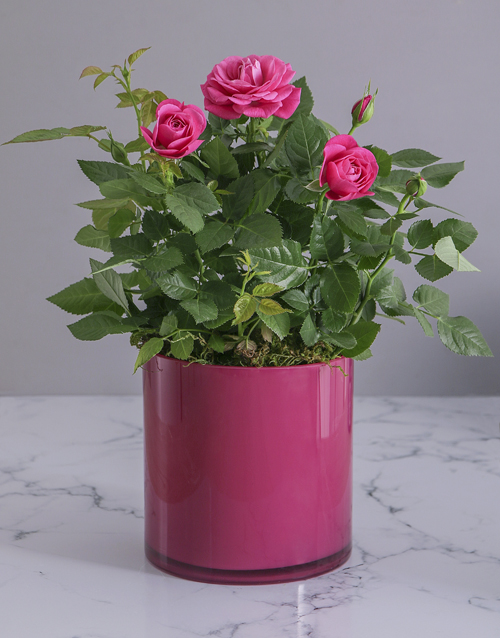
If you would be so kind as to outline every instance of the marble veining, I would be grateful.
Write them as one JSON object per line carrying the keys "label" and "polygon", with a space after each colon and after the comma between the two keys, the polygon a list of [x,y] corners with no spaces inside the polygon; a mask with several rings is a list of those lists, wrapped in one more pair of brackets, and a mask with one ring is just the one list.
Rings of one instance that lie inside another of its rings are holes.
{"label": "marble veining", "polygon": [[157,571],[145,560],[143,549],[142,404],[141,397],[3,397],[0,406],[0,638],[186,638],[212,636],[219,638],[422,638],[500,638],[500,398],[360,398],[355,403],[354,549],[350,561],[336,572],[293,584],[242,587],[207,585],[175,578]]}

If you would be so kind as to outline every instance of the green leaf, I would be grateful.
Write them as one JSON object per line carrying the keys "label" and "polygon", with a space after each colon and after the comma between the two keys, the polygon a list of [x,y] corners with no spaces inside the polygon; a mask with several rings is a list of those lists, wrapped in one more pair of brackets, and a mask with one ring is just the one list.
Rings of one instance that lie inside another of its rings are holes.
{"label": "green leaf", "polygon": [[346,263],[338,264],[326,268],[321,277],[321,294],[327,305],[335,311],[341,313],[347,313],[352,311],[357,303],[360,291],[360,283],[358,274],[356,270]]}
{"label": "green leaf", "polygon": [[375,202],[371,197],[364,197],[350,202],[351,205],[356,207],[365,217],[376,219],[386,219],[389,217],[389,213]]}
{"label": "green leaf", "polygon": [[412,304],[405,303],[406,295],[403,284],[399,278],[395,277],[391,285],[384,288],[377,295],[377,300],[381,308],[387,315],[392,317],[399,316],[413,316],[414,314]]}
{"label": "green leaf", "polygon": [[260,297],[269,297],[283,290],[283,288],[273,283],[263,283],[261,284],[257,284],[252,291],[252,295]]}
{"label": "green leaf", "polygon": [[121,322],[119,316],[112,313],[94,313],[83,318],[72,324],[67,326],[75,338],[86,341],[93,341],[98,340],[110,334],[120,334],[131,330],[130,326],[124,326]]}
{"label": "green leaf", "polygon": [[197,324],[217,319],[218,313],[217,305],[210,299],[202,299],[199,297],[182,301],[181,300],[180,306],[182,307],[193,316]]}
{"label": "green leaf", "polygon": [[310,252],[313,259],[320,260],[332,261],[339,257],[344,251],[344,236],[338,225],[334,221],[327,217],[316,216],[314,219],[310,242]]}
{"label": "green leaf", "polygon": [[232,154],[219,137],[217,137],[202,148],[201,155],[202,159],[209,165],[210,169],[215,176],[225,176],[229,178],[235,179],[239,177],[239,172],[238,165]]}
{"label": "green leaf", "polygon": [[327,335],[322,335],[322,337],[326,342],[342,348],[353,349],[357,343],[356,339],[353,335],[348,332],[344,332],[340,333],[330,333]]}
{"label": "green leaf", "polygon": [[300,332],[300,334],[306,346],[311,347],[318,341],[321,335],[317,329],[311,315],[308,314],[303,323]]}
{"label": "green leaf", "polygon": [[151,243],[143,233],[139,233],[135,235],[128,235],[123,237],[111,239],[111,248],[115,257],[118,257],[122,259],[135,259],[143,257],[150,254],[152,249]]}
{"label": "green leaf", "polygon": [[203,253],[213,250],[222,246],[231,240],[235,232],[231,225],[215,220],[207,223],[201,231],[196,234],[196,241],[202,253]]}
{"label": "green leaf", "polygon": [[296,203],[304,204],[316,201],[317,197],[317,194],[305,188],[305,187],[298,178],[291,178],[287,183],[285,187],[285,192],[289,199]]}
{"label": "green leaf", "polygon": [[92,133],[107,129],[103,126],[98,126],[82,125],[84,126],[71,127],[70,131],[68,136],[77,137],[85,137]]}
{"label": "green leaf", "polygon": [[183,160],[180,165],[182,171],[186,173],[191,177],[205,185],[205,175],[201,169],[197,166],[195,166],[191,161]]}
{"label": "green leaf", "polygon": [[293,119],[295,119],[302,115],[303,116],[308,116],[311,112],[313,108],[314,104],[314,100],[310,89],[306,81],[306,77],[302,77],[292,83],[296,87],[301,88],[300,102],[298,106],[292,116]]}
{"label": "green leaf", "polygon": [[102,74],[103,72],[99,67],[95,66],[87,66],[82,72],[79,79],[80,79],[87,76],[96,75]]}
{"label": "green leaf", "polygon": [[378,177],[376,183],[377,188],[385,191],[401,193],[402,194],[406,194],[406,182],[417,175],[409,170],[393,170],[386,178]]}
{"label": "green leaf", "polygon": [[265,212],[273,202],[280,189],[280,185],[278,176],[268,169],[257,169],[252,172],[254,196],[248,208],[248,214],[252,215]]}
{"label": "green leaf", "polygon": [[417,198],[412,202],[418,210],[426,208],[430,208],[432,207],[447,211],[459,216],[463,216],[461,214],[454,211],[445,207],[435,204],[421,198]]}
{"label": "green leaf", "polygon": [[370,349],[369,348],[359,355],[356,355],[351,358],[355,360],[358,361],[363,361],[368,359],[372,357],[373,355]]}
{"label": "green leaf", "polygon": [[258,269],[264,271],[270,271],[270,275],[261,275],[260,279],[264,281],[277,284],[285,288],[293,288],[302,284],[308,276],[307,264],[302,254],[302,250],[300,244],[291,240],[283,240],[282,245],[270,248],[253,248],[249,250],[253,267],[258,263]]}
{"label": "green leaf", "polygon": [[109,162],[77,160],[82,171],[89,180],[98,185],[108,181],[128,178],[128,171],[121,165]]}
{"label": "green leaf", "polygon": [[278,220],[271,215],[261,213],[249,216],[239,222],[240,230],[235,243],[234,247],[238,249],[264,248],[276,246],[281,242],[282,232],[281,226]]}
{"label": "green leaf", "polygon": [[367,227],[366,222],[362,214],[354,208],[345,207],[336,209],[339,219],[351,230],[356,234],[365,237],[367,233]]}
{"label": "green leaf", "polygon": [[380,178],[388,177],[391,171],[392,165],[392,160],[390,155],[384,150],[375,146],[370,145],[365,147],[372,152],[376,160],[379,167],[378,176]]}
{"label": "green leaf", "polygon": [[328,139],[325,129],[313,115],[306,116],[300,115],[289,128],[285,143],[286,152],[292,166],[298,171],[305,171],[314,172],[315,167],[322,164],[324,147]]}
{"label": "green leaf", "polygon": [[463,257],[461,253],[456,248],[452,238],[447,236],[438,240],[435,246],[435,252],[438,258],[444,263],[458,271],[475,271],[479,272],[479,270]]}
{"label": "green leaf", "polygon": [[147,194],[133,179],[129,178],[127,179],[121,179],[111,180],[104,182],[99,185],[99,190],[104,197],[112,199],[132,199],[142,206],[148,206],[153,200],[147,196]]}
{"label": "green leaf", "polygon": [[435,255],[430,255],[425,257],[416,264],[415,268],[420,275],[426,279],[433,282],[438,280],[450,274],[454,269],[443,262]]}
{"label": "green leaf", "polygon": [[156,282],[167,296],[176,300],[185,300],[194,298],[197,292],[197,288],[195,280],[178,271],[174,271],[173,273],[165,274],[155,279]]}
{"label": "green leaf", "polygon": [[458,317],[443,317],[438,319],[438,330],[439,336],[443,344],[452,351],[458,354],[469,356],[484,356],[489,357],[493,355],[484,338],[474,323],[465,317],[460,316]]}
{"label": "green leaf", "polygon": [[129,202],[131,198],[125,198],[117,199],[105,198],[107,199],[94,200],[78,203],[77,206],[95,211],[99,210],[110,211],[115,211],[120,208],[125,207]]}
{"label": "green leaf", "polygon": [[292,307],[300,312],[305,312],[309,310],[309,302],[306,296],[303,291],[295,289],[296,290],[291,290],[282,295],[282,300]]}
{"label": "green leaf", "polygon": [[69,313],[79,315],[84,315],[93,312],[108,310],[116,311],[116,305],[99,290],[93,279],[85,278],[49,297],[47,300]]}
{"label": "green leaf", "polygon": [[434,335],[432,327],[430,323],[422,311],[417,308],[414,308],[414,314],[422,328],[426,336],[433,337]]}
{"label": "green leaf", "polygon": [[374,199],[388,205],[398,208],[400,203],[399,199],[391,192],[380,189],[375,186],[372,187],[374,193],[373,198]]}
{"label": "green leaf", "polygon": [[65,128],[59,127],[60,128],[48,129],[39,129],[30,131],[22,134],[3,144],[3,145],[15,143],[34,142],[51,140],[62,139],[70,134],[70,130]]}
{"label": "green leaf", "polygon": [[96,260],[90,258],[90,264],[94,281],[101,292],[112,301],[120,306],[129,314],[129,307],[127,298],[125,294],[122,281],[119,275],[111,269],[109,269],[103,272],[95,272],[101,270],[104,264]]}
{"label": "green leaf", "polygon": [[148,48],[143,48],[139,49],[133,53],[128,57],[128,60],[129,66],[132,66],[135,61],[144,53],[152,47],[146,47]]}
{"label": "green leaf", "polygon": [[204,225],[204,221],[202,215],[206,215],[218,209],[220,204],[210,189],[202,184],[194,183],[189,183],[177,187],[171,195],[167,195],[165,199],[168,206],[176,218],[190,230],[194,233],[200,232]]}
{"label": "green leaf", "polygon": [[202,299],[212,299],[220,311],[234,306],[236,300],[236,296],[231,287],[228,283],[218,280],[204,282],[201,288],[201,295]]}
{"label": "green leaf", "polygon": [[236,302],[233,309],[235,317],[232,323],[234,325],[236,325],[249,319],[250,319],[256,310],[257,304],[255,300],[252,296],[245,292]]}
{"label": "green leaf", "polygon": [[393,281],[393,276],[394,270],[384,267],[375,277],[370,288],[370,295],[376,298],[387,287],[392,285]]}
{"label": "green leaf", "polygon": [[213,333],[208,341],[208,346],[210,347],[217,352],[222,353],[224,352],[225,347],[225,343],[223,338],[218,334],[214,333],[214,335]]}
{"label": "green leaf", "polygon": [[261,314],[266,315],[277,315],[288,312],[288,311],[283,308],[279,303],[272,299],[267,298],[260,300],[258,308]]}
{"label": "green leaf", "polygon": [[371,346],[379,332],[381,327],[379,323],[360,321],[346,329],[346,332],[354,336],[357,342],[356,346],[351,349],[346,349],[342,351],[342,356],[349,358],[360,355]]}
{"label": "green leaf", "polygon": [[254,186],[253,177],[252,173],[240,178],[230,183],[227,188],[231,195],[226,195],[222,196],[223,204],[223,213],[226,218],[236,220],[241,219],[246,213],[254,197]]}
{"label": "green leaf", "polygon": [[125,144],[125,150],[127,153],[140,152],[144,152],[150,148],[148,144],[145,139],[142,137]]}
{"label": "green leaf", "polygon": [[451,218],[441,222],[434,228],[433,241],[435,242],[444,237],[451,237],[456,248],[458,251],[462,252],[474,242],[478,234],[477,231],[471,223]]}
{"label": "green leaf", "polygon": [[80,230],[75,237],[75,241],[80,245],[100,249],[106,252],[111,252],[110,243],[108,232],[95,229],[92,225],[87,225]]}
{"label": "green leaf", "polygon": [[142,266],[148,270],[157,273],[165,272],[171,269],[179,266],[184,263],[184,259],[180,250],[175,247],[164,247],[160,252],[142,262]]}
{"label": "green leaf", "polygon": [[429,166],[425,168],[421,171],[421,176],[427,181],[430,186],[437,188],[441,188],[445,186],[460,172],[464,170],[464,162],[449,163],[446,163]]}
{"label": "green leaf", "polygon": [[263,314],[260,310],[256,310],[258,315],[262,321],[270,330],[277,335],[280,340],[286,337],[289,332],[290,328],[290,321],[288,313],[279,314],[275,315]]}
{"label": "green leaf", "polygon": [[126,208],[122,208],[115,213],[111,216],[108,222],[108,233],[111,238],[116,238],[121,236],[130,225],[134,222],[135,218],[135,214],[131,210]]}
{"label": "green leaf", "polygon": [[407,238],[410,244],[417,249],[422,249],[431,245],[433,241],[433,226],[431,220],[420,220],[413,223],[408,230]]}
{"label": "green leaf", "polygon": [[392,163],[403,168],[414,168],[427,166],[441,159],[439,157],[420,149],[406,149],[392,154]]}
{"label": "green leaf", "polygon": [[141,171],[131,171],[130,175],[136,183],[147,191],[155,194],[164,195],[168,189],[161,182],[151,175],[146,174]]}
{"label": "green leaf", "polygon": [[148,101],[143,104],[140,110],[141,120],[143,126],[148,127],[156,118],[156,105],[154,101]]}
{"label": "green leaf", "polygon": [[238,155],[248,153],[256,153],[265,151],[267,152],[272,150],[273,148],[271,145],[265,142],[255,142],[251,143],[246,143],[230,149],[230,152],[234,155]]}
{"label": "green leaf", "polygon": [[180,337],[174,341],[171,342],[171,352],[172,356],[178,359],[183,360],[187,360],[191,354],[193,350],[194,346],[194,339],[191,335],[187,334],[187,335]]}
{"label": "green leaf", "polygon": [[449,311],[449,295],[436,288],[436,287],[424,284],[418,287],[413,294],[413,298],[420,308],[423,306],[430,314],[437,316],[447,316]]}
{"label": "green leaf", "polygon": [[173,333],[176,329],[178,325],[178,318],[174,315],[168,315],[163,317],[159,333],[162,336],[167,336]]}
{"label": "green leaf", "polygon": [[155,337],[150,339],[145,343],[142,346],[140,350],[134,366],[134,374],[138,368],[142,366],[156,355],[161,352],[164,344],[164,340],[160,338]]}
{"label": "green leaf", "polygon": [[400,228],[404,221],[398,216],[394,216],[396,217],[392,217],[380,227],[380,232],[384,235],[391,236]]}
{"label": "green leaf", "polygon": [[324,327],[334,333],[337,333],[343,330],[347,322],[348,318],[346,314],[334,312],[333,310],[329,308],[321,314],[322,323]]}
{"label": "green leaf", "polygon": [[142,229],[145,236],[150,240],[157,242],[170,236],[170,227],[166,215],[153,210],[146,210],[142,222]]}

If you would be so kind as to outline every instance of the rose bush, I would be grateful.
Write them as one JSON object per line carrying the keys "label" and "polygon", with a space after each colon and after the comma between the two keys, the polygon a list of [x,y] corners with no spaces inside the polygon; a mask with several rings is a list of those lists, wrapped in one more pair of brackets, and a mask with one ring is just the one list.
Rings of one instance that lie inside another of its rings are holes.
{"label": "rose bush", "polygon": [[205,99],[204,103],[205,109],[215,115],[227,120],[238,119],[242,114],[251,117],[267,118],[273,115],[285,119],[291,117],[300,102],[301,89],[289,84],[295,74],[290,65],[273,56],[260,56],[252,55],[245,58],[234,56],[228,57],[214,67],[201,89]]}
{"label": "rose bush", "polygon": [[206,127],[206,119],[201,109],[195,105],[186,105],[174,99],[168,99],[159,103],[156,112],[157,121],[152,132],[145,127],[141,127],[142,134],[147,142],[155,152],[164,157],[171,159],[179,159],[195,151],[203,143],[198,138]]}
{"label": "rose bush", "polygon": [[323,153],[324,159],[319,178],[320,186],[328,185],[329,189],[326,193],[326,198],[336,201],[345,201],[375,194],[369,190],[378,175],[378,164],[372,152],[367,149],[359,147],[353,137],[349,135],[336,135],[326,143]]}

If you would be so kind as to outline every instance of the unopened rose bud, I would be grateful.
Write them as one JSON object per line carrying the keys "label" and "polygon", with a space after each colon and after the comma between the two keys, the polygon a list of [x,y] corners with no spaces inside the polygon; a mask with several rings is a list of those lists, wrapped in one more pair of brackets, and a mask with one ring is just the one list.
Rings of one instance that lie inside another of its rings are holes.
{"label": "unopened rose bud", "polygon": [[115,142],[112,138],[111,140],[111,154],[113,158],[116,162],[121,163],[128,166],[130,165],[127,154],[124,148],[123,144]]}
{"label": "unopened rose bud", "polygon": [[353,126],[358,126],[369,121],[373,115],[374,109],[374,96],[368,95],[362,99],[356,102],[353,107],[351,112],[352,114],[352,120]]}
{"label": "unopened rose bud", "polygon": [[427,183],[421,176],[416,176],[406,182],[406,193],[414,198],[423,196],[427,189]]}

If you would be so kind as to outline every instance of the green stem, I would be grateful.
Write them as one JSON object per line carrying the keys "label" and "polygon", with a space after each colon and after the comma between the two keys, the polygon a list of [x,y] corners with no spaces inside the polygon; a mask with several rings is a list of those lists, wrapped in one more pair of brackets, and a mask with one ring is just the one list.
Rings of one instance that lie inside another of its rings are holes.
{"label": "green stem", "polygon": [[204,275],[205,266],[198,248],[195,252],[194,254],[200,266],[200,279],[203,281],[207,281]]}

